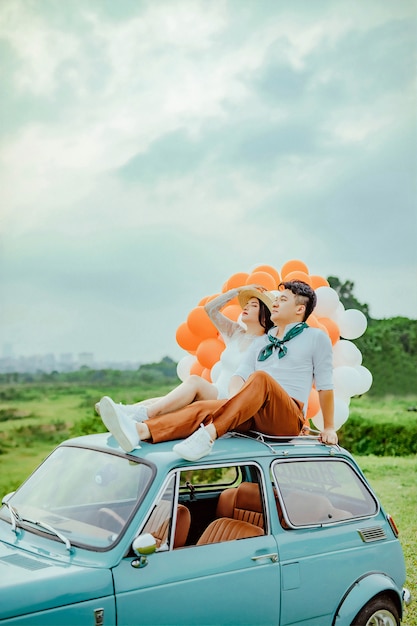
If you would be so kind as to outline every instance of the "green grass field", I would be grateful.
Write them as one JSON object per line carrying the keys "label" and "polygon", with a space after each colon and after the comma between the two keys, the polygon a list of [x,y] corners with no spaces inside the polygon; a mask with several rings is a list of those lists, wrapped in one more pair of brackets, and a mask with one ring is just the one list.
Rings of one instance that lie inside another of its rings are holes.
{"label": "green grass field", "polygon": [[[101,389],[44,386],[23,389],[21,393],[10,394],[10,399],[0,401],[0,495],[4,495],[18,486],[59,442],[77,432],[104,431],[101,421],[94,413],[94,404],[104,393]],[[417,457],[396,457],[356,456],[359,464],[382,503],[386,511],[392,515],[400,531],[400,538],[406,559],[407,575],[406,583],[415,600],[406,610],[403,623],[407,626],[417,626],[417,552],[416,548],[417,530]],[[417,418],[417,413],[408,410],[417,404],[417,397],[399,399],[391,397],[378,400],[365,397],[351,401],[351,412],[383,423],[387,421],[401,422]],[[159,387],[141,395],[125,388],[107,390],[117,401],[130,402],[165,393],[169,390]]]}

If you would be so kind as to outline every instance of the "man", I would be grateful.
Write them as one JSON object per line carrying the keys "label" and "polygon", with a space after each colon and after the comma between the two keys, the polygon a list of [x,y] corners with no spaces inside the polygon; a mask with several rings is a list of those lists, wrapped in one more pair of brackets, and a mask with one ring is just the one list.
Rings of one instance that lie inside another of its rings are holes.
{"label": "man", "polygon": [[228,400],[197,401],[181,409],[139,423],[134,421],[107,396],[100,401],[100,412],[103,422],[124,450],[132,451],[142,439],[156,442],[186,438],[172,449],[185,460],[194,461],[210,453],[215,439],[232,430],[243,432],[253,430],[276,436],[295,436],[299,434],[303,425],[307,403],[313,381],[318,391],[324,426],[320,436],[322,443],[337,444],[337,437],[333,422],[334,405],[332,375],[332,348],[329,336],[319,329],[308,327],[305,321],[312,312],[316,303],[315,291],[303,281],[290,281],[279,284],[279,292],[273,304],[271,319],[276,326],[267,334],[261,337],[252,344],[231,382],[232,397]]}

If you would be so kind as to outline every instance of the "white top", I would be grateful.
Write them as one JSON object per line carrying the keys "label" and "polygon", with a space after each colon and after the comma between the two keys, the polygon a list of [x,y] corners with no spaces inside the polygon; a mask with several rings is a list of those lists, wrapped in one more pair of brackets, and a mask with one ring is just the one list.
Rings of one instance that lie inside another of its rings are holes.
{"label": "white top", "polygon": [[228,302],[238,295],[239,289],[233,289],[208,302],[204,307],[211,320],[219,331],[225,344],[225,348],[222,353],[220,359],[220,372],[214,384],[218,391],[218,399],[229,398],[229,386],[230,380],[242,361],[247,350],[252,344],[255,339],[259,339],[259,335],[252,335],[245,331],[244,327],[240,324],[231,320],[221,313],[220,309],[224,307]]}
{"label": "white top", "polygon": [[[235,373],[246,381],[250,374],[259,370],[267,372],[281,385],[290,396],[304,403],[304,414],[306,414],[309,395],[314,380],[317,390],[333,390],[333,359],[332,346],[329,336],[323,331],[316,328],[308,327],[301,333],[284,344],[287,348],[287,354],[279,360],[275,349],[265,361],[258,361],[257,358],[262,348],[269,343],[267,335],[262,336],[252,343],[251,347],[247,351]],[[288,324],[285,329],[285,333],[287,333],[294,324]],[[269,333],[276,336],[277,328],[272,328]]]}

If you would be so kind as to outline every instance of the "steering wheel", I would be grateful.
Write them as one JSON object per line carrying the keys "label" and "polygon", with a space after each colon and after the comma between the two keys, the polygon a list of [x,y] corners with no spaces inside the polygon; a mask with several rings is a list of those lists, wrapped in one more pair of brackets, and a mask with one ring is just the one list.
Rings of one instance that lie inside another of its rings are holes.
{"label": "steering wheel", "polygon": [[113,532],[118,532],[124,527],[125,521],[119,514],[115,512],[111,509],[106,507],[101,507],[98,512],[98,524],[102,527]]}

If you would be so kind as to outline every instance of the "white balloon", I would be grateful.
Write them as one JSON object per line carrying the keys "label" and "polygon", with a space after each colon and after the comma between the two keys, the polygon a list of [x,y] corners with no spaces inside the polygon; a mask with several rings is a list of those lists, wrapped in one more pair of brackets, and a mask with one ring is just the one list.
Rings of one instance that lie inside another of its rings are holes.
{"label": "white balloon", "polygon": [[361,365],[362,361],[362,355],[360,351],[355,344],[347,340],[341,339],[334,344],[333,349],[333,366],[338,367],[344,365],[355,367]]}
{"label": "white balloon", "polygon": [[334,312],[332,317],[333,321],[335,321],[339,326],[339,320],[345,311],[345,308],[342,302],[339,302],[338,306]]}
{"label": "white balloon", "polygon": [[179,379],[183,382],[190,374],[190,370],[191,368],[197,360],[194,355],[186,355],[178,362],[177,367],[177,375]]}
{"label": "white balloon", "polygon": [[332,317],[336,311],[338,307],[339,303],[339,297],[336,291],[330,287],[322,286],[324,287],[319,287],[315,290],[317,298],[317,303],[315,308],[313,312],[316,317]]}
{"label": "white balloon", "polygon": [[349,416],[349,405],[345,402],[339,398],[335,397],[334,404],[334,427],[337,431],[347,420]]}
{"label": "white balloon", "polygon": [[[334,427],[336,431],[347,421],[349,414],[349,405],[345,402],[339,399],[335,398],[334,409]],[[324,422],[323,417],[321,409],[312,419],[313,424],[317,430],[321,432],[324,428]]]}
{"label": "white balloon", "polygon": [[360,380],[359,387],[355,395],[361,395],[367,392],[370,388],[373,382],[373,378],[371,372],[364,366],[361,365],[355,368],[359,374]]}
{"label": "white balloon", "polygon": [[354,339],[360,337],[365,331],[367,327],[367,319],[363,312],[356,309],[348,309],[337,319],[341,337],[348,339]]}
{"label": "white balloon", "polygon": [[357,395],[357,391],[360,387],[360,375],[356,368],[348,366],[342,366],[334,368],[333,373],[334,395],[341,398],[350,397]]}
{"label": "white balloon", "polygon": [[311,420],[313,424],[317,430],[322,431],[324,427],[323,415],[321,410],[319,410],[319,411]]}
{"label": "white balloon", "polygon": [[212,382],[215,383],[218,379],[220,375],[222,367],[221,361],[219,359],[213,366],[210,371],[210,374]]}

